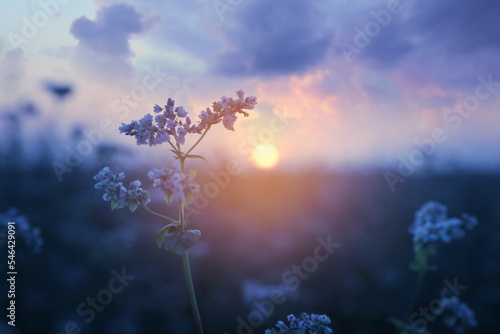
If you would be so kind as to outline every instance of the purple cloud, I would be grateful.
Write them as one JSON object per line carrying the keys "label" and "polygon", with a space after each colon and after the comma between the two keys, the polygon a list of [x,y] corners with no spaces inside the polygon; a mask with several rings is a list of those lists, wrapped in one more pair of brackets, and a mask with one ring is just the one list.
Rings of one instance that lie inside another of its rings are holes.
{"label": "purple cloud", "polygon": [[231,76],[248,75],[278,75],[304,72],[307,68],[316,65],[323,60],[333,39],[332,29],[328,25],[324,17],[312,2],[306,2],[298,0],[288,1],[264,1],[252,2],[247,6],[241,5],[234,10],[234,29],[228,29],[226,35],[232,50],[220,54],[216,59],[214,69],[217,73]]}
{"label": "purple cloud", "polygon": [[95,74],[103,74],[107,76],[112,75],[114,79],[127,77],[132,74],[132,68],[130,64],[130,58],[133,55],[129,45],[129,39],[132,35],[141,33],[145,31],[145,25],[141,15],[132,7],[121,4],[117,4],[101,8],[94,22],[86,17],[80,17],[73,22],[70,32],[75,38],[79,40],[75,55],[78,69],[82,64],[85,70],[90,70]]}

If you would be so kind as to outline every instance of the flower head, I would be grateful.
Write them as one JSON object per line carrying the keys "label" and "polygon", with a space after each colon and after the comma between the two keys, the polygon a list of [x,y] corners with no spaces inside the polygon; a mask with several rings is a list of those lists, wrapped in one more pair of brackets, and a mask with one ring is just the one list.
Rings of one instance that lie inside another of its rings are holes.
{"label": "flower head", "polygon": [[158,105],[156,104],[154,107],[154,112],[157,113],[161,112],[163,109],[164,108],[162,108]]}
{"label": "flower head", "polygon": [[194,194],[199,191],[199,187],[194,180],[194,173],[190,173],[186,174],[181,171],[181,166],[179,161],[175,161],[171,167],[166,167],[159,169],[154,168],[148,173],[148,177],[154,182],[153,186],[163,191],[168,202],[170,202],[174,196],[182,200],[187,199],[188,202],[194,198]]}
{"label": "flower head", "polygon": [[328,316],[324,315],[310,314],[304,313],[298,318],[292,314],[288,315],[289,327],[283,321],[279,321],[275,326],[276,326],[278,330],[274,329],[267,329],[264,334],[284,334],[307,333],[324,334],[328,334],[332,333],[332,329],[327,326],[332,322]]}
{"label": "flower head", "polygon": [[[249,114],[243,109],[250,110],[254,109],[257,102],[256,97],[251,96],[244,99],[244,93],[241,89],[236,92],[238,99],[236,100],[224,96],[223,95],[219,101],[213,103],[212,109],[213,107],[214,114],[207,108],[206,113],[204,110],[199,116],[201,121],[199,126],[205,127],[208,125],[219,123],[222,117],[222,120],[225,128],[229,130],[234,130],[234,123],[237,118],[236,114],[241,112],[246,118]],[[211,119],[207,118],[211,117]]]}
{"label": "flower head", "polygon": [[44,243],[41,233],[40,228],[36,227],[32,227],[29,221],[26,216],[20,214],[16,208],[11,208],[6,212],[0,214],[0,235],[4,234],[6,235],[8,231],[8,222],[15,222],[15,233],[20,236],[24,239],[24,243],[35,253],[39,253]]}
{"label": "flower head", "polygon": [[[147,144],[150,146],[157,145],[170,140],[170,134],[164,129],[166,122],[166,118],[162,115],[158,115],[153,118],[152,114],[148,114],[138,121],[133,121],[129,124],[122,123],[119,129],[121,133],[135,137],[138,145],[143,145]],[[156,113],[156,107],[155,110]]]}
{"label": "flower head", "polygon": [[435,201],[430,201],[424,205],[416,212],[413,224],[410,226],[409,231],[413,236],[413,240],[415,252],[427,245],[441,242],[448,243],[455,239],[464,238],[466,230],[471,230],[477,223],[477,219],[467,214],[462,214],[462,219],[456,218],[447,218],[447,207]]}
{"label": "flower head", "polygon": [[141,182],[137,180],[130,183],[129,189],[125,188],[122,181],[126,178],[123,172],[117,175],[108,167],[105,167],[94,176],[94,180],[98,181],[95,185],[95,189],[104,189],[105,192],[102,198],[106,201],[111,202],[112,209],[125,207],[126,205],[130,206],[131,212],[136,209],[138,204],[142,204],[146,205],[150,202],[149,193],[140,187]]}
{"label": "flower head", "polygon": [[446,326],[455,330],[455,333],[459,334],[464,333],[467,328],[472,328],[477,327],[477,322],[475,318],[474,312],[468,307],[468,305],[462,302],[455,296],[449,298],[445,298],[441,300],[441,304],[444,309],[443,315],[444,315],[443,321]]}
{"label": "flower head", "polygon": [[179,117],[183,118],[187,116],[187,113],[182,106],[175,108],[175,114]]}
{"label": "flower head", "polygon": [[[206,129],[210,126],[222,122],[225,128],[229,130],[234,130],[234,124],[237,118],[237,114],[241,112],[245,117],[249,115],[245,110],[250,110],[254,109],[257,102],[256,98],[252,96],[244,98],[244,91],[240,89],[236,92],[238,99],[223,96],[220,101],[213,103],[213,111],[209,108],[201,112],[199,116],[199,122],[197,125],[193,124],[186,111],[182,106],[174,107],[175,101],[169,98],[166,105],[163,108],[156,104],[153,108],[154,117],[150,114],[145,115],[141,120],[134,120],[128,124],[122,123],[119,129],[121,133],[135,137],[138,145],[146,145],[153,146],[168,142],[175,136],[177,144],[183,145],[185,142],[185,136],[189,133],[201,134]],[[185,123],[181,120],[185,117]]]}

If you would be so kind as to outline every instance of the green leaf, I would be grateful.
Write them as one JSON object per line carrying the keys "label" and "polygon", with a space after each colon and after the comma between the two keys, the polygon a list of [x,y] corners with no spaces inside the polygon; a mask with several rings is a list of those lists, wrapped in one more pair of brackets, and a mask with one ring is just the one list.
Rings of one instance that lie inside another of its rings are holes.
{"label": "green leaf", "polygon": [[410,325],[396,318],[392,317],[388,317],[386,320],[390,323],[394,325],[397,329],[402,331],[402,333],[415,334],[429,334],[431,333],[424,329],[422,332],[422,328],[418,328]]}
{"label": "green leaf", "polygon": [[186,197],[185,205],[187,206],[193,203],[194,201],[194,197],[195,199],[193,192],[192,194],[191,192],[187,194]]}
{"label": "green leaf", "polygon": [[111,200],[111,209],[114,210],[118,208],[119,208],[119,202],[115,200]]}
{"label": "green leaf", "polygon": [[130,212],[133,212],[138,208],[139,204],[137,201],[130,201],[129,206]]}
{"label": "green leaf", "polygon": [[183,153],[176,150],[169,150],[171,151],[177,156],[174,158],[179,159],[183,154]]}
{"label": "green leaf", "polygon": [[199,155],[187,155],[186,158],[202,159],[203,160],[208,164],[208,162],[203,156]]}
{"label": "green leaf", "polygon": [[402,321],[394,317],[389,317],[385,320],[392,324],[398,329],[402,329],[404,327],[405,323]]}
{"label": "green leaf", "polygon": [[170,250],[178,254],[181,254],[188,250],[191,246],[195,244],[201,236],[201,232],[198,230],[188,230],[184,232],[177,231],[165,234],[164,237],[164,246],[166,250]]}
{"label": "green leaf", "polygon": [[174,195],[174,193],[173,192],[167,193],[169,192],[163,192],[164,199],[168,206],[172,202]]}
{"label": "green leaf", "polygon": [[436,244],[430,244],[423,247],[415,250],[415,257],[412,263],[410,263],[410,269],[417,272],[424,271],[433,271],[438,268],[435,266],[431,266],[429,262],[430,257],[435,255],[437,253],[437,249],[438,245]]}
{"label": "green leaf", "polygon": [[156,239],[158,247],[161,248],[162,245],[164,240],[164,236],[169,233],[170,228],[176,226],[180,225],[180,222],[176,221],[177,222],[174,222],[165,226],[158,232],[157,239]]}

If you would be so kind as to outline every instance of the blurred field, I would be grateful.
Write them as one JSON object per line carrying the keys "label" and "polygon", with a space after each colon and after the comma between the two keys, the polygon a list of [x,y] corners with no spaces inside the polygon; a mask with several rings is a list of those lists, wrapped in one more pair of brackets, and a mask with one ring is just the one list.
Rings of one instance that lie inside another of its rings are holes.
{"label": "blurred field", "polygon": [[[460,297],[475,311],[479,326],[476,333],[497,333],[500,329],[494,315],[500,313],[500,251],[499,202],[500,174],[481,174],[456,171],[445,175],[413,175],[391,193],[380,171],[361,173],[338,173],[316,170],[301,173],[249,172],[231,177],[229,184],[198,213],[190,216],[191,225],[203,231],[202,240],[191,249],[192,268],[202,316],[207,333],[237,333],[238,317],[246,319],[255,306],[248,298],[265,295],[266,287],[283,285],[282,275],[311,255],[317,246],[316,237],[330,238],[342,245],[309,275],[282,305],[276,305],[272,313],[253,333],[261,333],[288,314],[305,312],[324,313],[332,318],[334,333],[387,333],[394,330],[384,319],[390,315],[402,317],[416,281],[416,275],[407,269],[412,257],[411,237],[407,231],[415,211],[428,200],[435,200],[448,205],[450,216],[459,216],[463,211],[477,216],[480,225],[463,239],[441,248],[437,257],[438,271],[427,276],[418,305],[425,306],[441,292],[444,279],[457,280],[468,287]],[[52,170],[49,157],[28,163],[22,155],[14,159],[5,156],[1,170],[0,213],[14,206],[30,219],[31,225],[40,227],[45,241],[41,254],[34,254],[18,245],[18,331],[14,333],[60,333],[68,321],[75,321],[84,333],[191,333],[192,324],[180,257],[156,248],[155,237],[163,222],[141,210],[133,214],[124,209],[112,211],[93,187],[92,175],[103,166],[100,160],[79,166],[60,183]],[[113,271],[122,269],[135,277],[88,325],[76,311],[78,305],[107,287]],[[150,205],[156,210],[173,216],[178,214],[174,206],[166,212],[164,204],[156,195]],[[149,188],[149,183],[143,170],[127,169],[127,180],[138,178]],[[199,175],[201,187],[213,180],[201,169]],[[0,290],[8,290],[4,280]],[[432,328],[441,328],[437,321]]]}

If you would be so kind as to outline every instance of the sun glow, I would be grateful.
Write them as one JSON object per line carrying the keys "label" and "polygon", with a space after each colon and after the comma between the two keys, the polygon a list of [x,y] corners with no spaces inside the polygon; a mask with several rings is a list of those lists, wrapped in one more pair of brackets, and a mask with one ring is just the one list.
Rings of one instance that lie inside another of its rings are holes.
{"label": "sun glow", "polygon": [[253,160],[255,165],[260,168],[265,169],[270,169],[276,166],[278,162],[279,158],[279,153],[276,147],[270,144],[261,144],[254,148],[252,156],[253,156]]}

